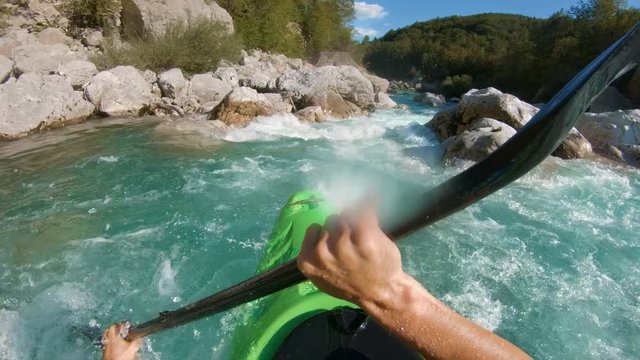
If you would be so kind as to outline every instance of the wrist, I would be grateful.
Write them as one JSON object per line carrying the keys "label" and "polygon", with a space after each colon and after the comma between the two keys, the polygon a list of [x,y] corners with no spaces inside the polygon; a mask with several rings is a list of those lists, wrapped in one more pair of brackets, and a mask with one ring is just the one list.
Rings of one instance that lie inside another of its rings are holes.
{"label": "wrist", "polygon": [[403,272],[396,277],[388,281],[384,286],[380,287],[367,297],[358,300],[358,304],[365,311],[374,317],[378,314],[400,311],[416,304],[421,304],[421,306],[425,306],[437,300],[430,295],[425,288],[412,277]]}

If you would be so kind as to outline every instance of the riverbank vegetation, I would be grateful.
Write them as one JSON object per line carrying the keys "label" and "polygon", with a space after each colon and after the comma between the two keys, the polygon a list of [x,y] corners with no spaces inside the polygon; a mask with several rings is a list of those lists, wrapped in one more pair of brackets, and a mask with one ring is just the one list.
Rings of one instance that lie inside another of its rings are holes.
{"label": "riverbank vegetation", "polygon": [[508,14],[488,14],[460,17],[456,16],[417,23],[408,27],[390,31],[380,39],[363,42],[365,65],[378,75],[391,78],[408,79],[419,75],[437,86],[448,96],[458,96],[469,88],[493,86],[531,101],[546,101],[577,72],[614,41],[640,20],[640,10],[628,6],[625,0],[586,0],[569,9],[560,11],[546,20]]}

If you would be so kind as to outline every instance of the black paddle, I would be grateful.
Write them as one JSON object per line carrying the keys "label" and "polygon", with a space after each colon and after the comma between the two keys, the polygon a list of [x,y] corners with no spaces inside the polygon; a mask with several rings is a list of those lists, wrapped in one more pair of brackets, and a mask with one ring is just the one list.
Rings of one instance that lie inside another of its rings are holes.
{"label": "black paddle", "polygon": [[[640,59],[640,22],[624,36],[599,56],[570,82],[523,128],[505,144],[484,160],[423,195],[423,208],[400,224],[384,231],[393,239],[397,240],[460,210],[487,196],[514,181],[538,165],[558,147],[579,118],[587,109],[595,98],[615,79],[634,68]],[[142,324],[131,327],[125,339],[133,340],[215,314],[271,294],[302,282],[305,278],[293,260],[204,299],[173,311],[163,312],[156,318]]]}

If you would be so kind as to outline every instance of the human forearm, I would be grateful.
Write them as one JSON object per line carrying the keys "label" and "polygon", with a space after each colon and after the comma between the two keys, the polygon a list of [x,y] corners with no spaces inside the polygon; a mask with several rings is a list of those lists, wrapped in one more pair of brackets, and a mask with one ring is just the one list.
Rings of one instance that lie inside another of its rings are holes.
{"label": "human forearm", "polygon": [[371,316],[391,333],[417,350],[428,359],[531,359],[528,355],[512,344],[498,336],[486,330],[460,315],[435,298],[415,280],[408,275],[404,274],[386,289],[384,293],[374,299],[359,299],[359,304]]}

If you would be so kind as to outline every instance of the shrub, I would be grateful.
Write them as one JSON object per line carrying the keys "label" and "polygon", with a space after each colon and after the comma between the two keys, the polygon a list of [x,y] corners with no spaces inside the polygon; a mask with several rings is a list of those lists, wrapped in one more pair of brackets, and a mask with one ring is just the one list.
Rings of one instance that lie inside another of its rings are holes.
{"label": "shrub", "polygon": [[62,4],[61,9],[63,13],[70,21],[70,25],[75,28],[94,28],[109,31],[115,30],[115,25],[119,16],[121,8],[120,0],[65,0]]}
{"label": "shrub", "polygon": [[459,97],[466,92],[472,87],[473,83],[473,79],[470,75],[464,74],[462,75],[458,75],[450,76],[446,77],[442,84],[442,88],[444,95],[448,98],[455,97]]}
{"label": "shrub", "polygon": [[223,24],[206,19],[199,19],[188,24],[178,23],[168,26],[164,32],[159,34],[148,34],[132,40],[127,44],[121,44],[111,41],[106,44],[102,54],[95,56],[92,60],[100,69],[108,69],[120,65],[130,65],[140,69],[147,69],[159,72],[177,67],[188,73],[200,73],[215,70],[222,59],[234,62],[239,60],[241,47],[240,43],[236,36],[228,33],[228,28]]}

